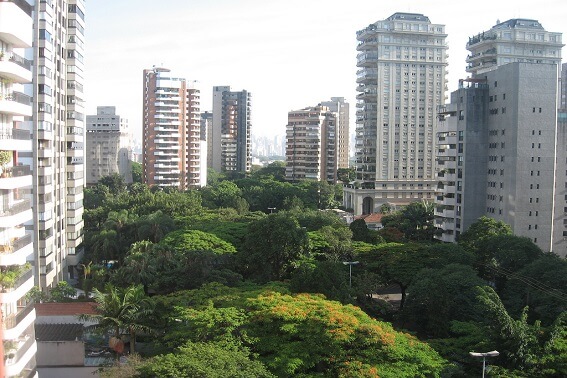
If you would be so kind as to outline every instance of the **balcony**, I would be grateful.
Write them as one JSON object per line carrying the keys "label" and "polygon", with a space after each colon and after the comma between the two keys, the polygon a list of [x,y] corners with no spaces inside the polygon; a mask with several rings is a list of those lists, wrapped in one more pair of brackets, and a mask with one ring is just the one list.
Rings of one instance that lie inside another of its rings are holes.
{"label": "balcony", "polygon": [[5,266],[17,265],[21,265],[25,264],[27,258],[33,251],[32,238],[31,234],[27,234],[22,237],[0,244],[0,265]]}
{"label": "balcony", "polygon": [[6,376],[14,377],[27,376],[24,370],[30,361],[35,355],[37,350],[37,344],[34,338],[27,335],[18,339],[18,343],[17,352],[12,355],[12,359],[6,360],[6,368],[5,370]]}
{"label": "balcony", "polygon": [[31,220],[33,216],[31,209],[31,202],[28,198],[8,205],[4,204],[4,209],[0,210],[0,227],[13,227],[23,223]]}
{"label": "balcony", "polygon": [[32,116],[31,98],[28,96],[21,93],[15,92],[11,92],[13,93],[0,94],[0,113],[16,116]]}
{"label": "balcony", "polygon": [[33,28],[31,15],[32,11],[32,7],[26,2],[22,0],[13,0],[11,1],[4,1],[0,2],[0,39],[9,43],[18,48],[26,48],[32,46],[32,30]]}
{"label": "balcony", "polygon": [[32,81],[31,64],[28,60],[14,53],[4,53],[0,52],[0,75],[14,82],[19,83],[29,83]]}
{"label": "balcony", "polygon": [[4,271],[0,272],[0,303],[8,303],[15,302],[24,296],[33,286],[33,270],[29,264],[19,266],[11,266]]}
{"label": "balcony", "polygon": [[9,330],[14,328],[24,320],[34,309],[34,301],[30,301],[22,306],[17,306],[17,312],[9,315],[4,318],[2,324],[2,328],[5,330]]}

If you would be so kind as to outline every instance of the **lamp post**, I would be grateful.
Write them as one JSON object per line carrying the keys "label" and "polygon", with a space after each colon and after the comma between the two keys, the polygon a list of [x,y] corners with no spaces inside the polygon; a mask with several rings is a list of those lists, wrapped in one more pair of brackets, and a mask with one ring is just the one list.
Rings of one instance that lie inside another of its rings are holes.
{"label": "lamp post", "polygon": [[483,353],[471,352],[468,353],[473,357],[481,357],[483,358],[482,377],[483,378],[485,377],[486,357],[495,357],[499,356],[499,352],[495,350],[492,351]]}
{"label": "lamp post", "polygon": [[268,207],[268,209],[270,212],[270,214],[272,214],[274,210],[275,212],[276,208],[277,207]]}
{"label": "lamp post", "polygon": [[355,265],[359,264],[359,261],[346,261],[342,263],[345,265],[349,265],[349,290],[352,286],[352,266]]}

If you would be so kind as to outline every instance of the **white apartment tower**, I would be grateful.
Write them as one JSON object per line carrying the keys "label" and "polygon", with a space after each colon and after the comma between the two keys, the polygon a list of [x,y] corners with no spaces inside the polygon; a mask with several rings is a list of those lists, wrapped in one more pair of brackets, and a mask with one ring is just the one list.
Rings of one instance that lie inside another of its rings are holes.
{"label": "white apartment tower", "polygon": [[32,80],[31,61],[25,58],[27,50],[33,45],[33,6],[23,1],[2,1],[0,5],[0,192],[2,199],[0,203],[0,273],[2,280],[0,287],[0,305],[1,315],[0,340],[0,372],[3,377],[37,377],[35,355],[37,348],[33,326],[35,318],[34,303],[26,296],[34,285],[34,279],[32,263],[34,259],[33,236],[31,230],[26,230],[25,224],[33,224],[32,201],[32,178],[31,163],[32,143],[29,130],[31,126],[32,106],[31,97],[24,92],[31,94]]}
{"label": "white apartment tower", "polygon": [[251,95],[247,90],[231,91],[230,86],[215,86],[213,89],[212,132],[206,136],[209,148],[208,155],[210,163],[208,167],[220,172],[249,172],[251,168]]}
{"label": "white apartment tower", "polygon": [[473,74],[472,78],[461,81],[459,89],[451,94],[451,103],[439,109],[440,123],[438,137],[438,191],[436,199],[436,224],[443,233],[438,238],[444,241],[453,241],[481,216],[485,215],[509,224],[516,235],[528,237],[544,251],[552,251],[554,220],[554,187],[556,166],[557,104],[558,63],[560,62],[561,34],[546,32],[536,20],[513,19],[496,25],[490,30],[470,39],[467,47],[470,51],[467,70]]}
{"label": "white apartment tower", "polygon": [[349,144],[350,138],[349,134],[350,114],[350,107],[343,97],[331,97],[331,101],[324,101],[319,105],[328,107],[331,112],[335,112],[338,116],[337,123],[336,132],[333,137],[336,141],[337,168],[349,168]]}
{"label": "white apartment tower", "polygon": [[143,178],[145,183],[151,186],[168,187],[175,187],[183,190],[201,187],[200,147],[201,143],[200,132],[199,90],[195,88],[194,83],[172,75],[169,69],[155,67],[144,70],[143,127]]}
{"label": "white apartment tower", "polygon": [[293,182],[304,180],[327,181],[333,184],[337,182],[338,157],[337,150],[337,129],[339,117],[338,113],[330,111],[329,107],[319,105],[294,111],[288,112],[288,123],[286,127],[286,179]]}
{"label": "white apartment tower", "polygon": [[124,178],[126,184],[132,183],[130,134],[128,126],[128,120],[116,114],[116,107],[112,106],[98,106],[96,115],[87,115],[86,122],[86,145],[85,154],[86,156],[85,167],[86,176],[85,181],[86,185],[93,185],[97,183],[100,178],[114,174],[118,174]]}
{"label": "white apartment tower", "polygon": [[35,192],[33,204],[34,210],[34,223],[33,227],[36,255],[36,282],[42,289],[47,290],[63,279],[76,277],[75,267],[79,262],[83,252],[81,245],[83,238],[84,136],[84,118],[83,101],[85,4],[84,0],[53,1],[36,1],[34,16],[35,33],[34,48],[34,88],[33,151],[34,169],[33,176]]}
{"label": "white apartment tower", "polygon": [[376,22],[357,32],[358,47],[357,64],[357,85],[356,140],[356,181],[344,187],[344,205],[358,215],[377,212],[383,203],[403,205],[418,200],[432,200],[435,180],[435,159],[436,107],[444,102],[446,89],[447,45],[444,25],[434,24],[425,15],[410,13],[396,13],[386,19]]}

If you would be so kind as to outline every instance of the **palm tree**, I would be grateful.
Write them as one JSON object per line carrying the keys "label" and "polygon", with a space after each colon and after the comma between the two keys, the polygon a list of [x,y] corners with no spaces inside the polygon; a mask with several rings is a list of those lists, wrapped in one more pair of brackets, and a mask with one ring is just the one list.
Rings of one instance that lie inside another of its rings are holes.
{"label": "palm tree", "polygon": [[150,332],[152,328],[143,323],[144,318],[152,314],[154,309],[154,305],[150,298],[145,295],[141,285],[132,286],[125,288],[116,287],[110,284],[106,284],[104,293],[94,288],[94,298],[97,304],[96,309],[97,314],[86,314],[80,315],[80,320],[87,320],[97,322],[96,328],[112,331],[115,338],[119,339],[123,331],[130,335],[130,352],[135,353],[136,332]]}
{"label": "palm tree", "polygon": [[158,243],[165,235],[175,229],[175,224],[173,218],[165,214],[160,210],[157,211],[146,216],[140,217],[136,223],[138,240],[148,240],[154,243]]}
{"label": "palm tree", "polygon": [[128,254],[124,260],[124,263],[120,269],[121,273],[132,283],[141,283],[144,289],[144,293],[148,294],[148,285],[154,279],[156,271],[155,261],[153,252],[154,244],[149,241],[145,240],[137,242],[132,245]]}

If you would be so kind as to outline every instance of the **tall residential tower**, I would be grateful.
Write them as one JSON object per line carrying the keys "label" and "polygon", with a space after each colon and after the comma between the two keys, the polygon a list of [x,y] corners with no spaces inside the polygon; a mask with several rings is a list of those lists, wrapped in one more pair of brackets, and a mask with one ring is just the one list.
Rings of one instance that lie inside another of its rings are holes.
{"label": "tall residential tower", "polygon": [[358,47],[357,64],[357,83],[356,142],[356,181],[344,187],[344,205],[358,215],[377,212],[382,203],[405,204],[419,199],[432,200],[435,181],[435,158],[436,108],[445,101],[446,82],[447,50],[445,25],[433,24],[425,15],[410,13],[396,13],[386,19],[376,22],[357,32]]}
{"label": "tall residential tower", "polygon": [[86,185],[93,185],[97,183],[100,178],[114,174],[119,174],[124,180],[128,184],[132,183],[131,156],[131,150],[130,135],[128,125],[128,120],[116,114],[116,107],[112,106],[97,106],[97,115],[87,115],[86,120],[86,144],[85,153],[87,158],[85,164],[86,177],[85,182]]}
{"label": "tall residential tower", "polygon": [[35,18],[34,64],[33,139],[33,181],[35,190],[33,203],[34,211],[34,224],[28,228],[34,232],[36,256],[36,281],[44,291],[63,279],[76,277],[75,267],[79,262],[83,252],[81,245],[83,238],[84,138],[84,114],[83,105],[85,4],[83,0],[70,0],[66,2],[56,1],[36,1]]}
{"label": "tall residential tower", "polygon": [[3,279],[0,285],[0,341],[2,342],[0,352],[0,375],[7,377],[34,377],[36,364],[35,355],[37,348],[34,331],[35,310],[33,302],[27,295],[34,286],[33,264],[34,256],[32,229],[26,230],[25,224],[33,224],[32,199],[32,181],[31,160],[32,144],[30,136],[32,109],[31,97],[23,93],[32,94],[31,85],[32,79],[31,62],[25,58],[26,50],[32,46],[32,7],[26,2],[5,1],[0,3],[0,192],[2,199],[0,203],[0,268]]}
{"label": "tall residential tower", "polygon": [[201,186],[200,148],[200,131],[199,90],[190,82],[183,78],[173,76],[169,69],[155,67],[143,71],[143,181],[150,186],[174,187],[184,190],[190,188],[196,188]]}
{"label": "tall residential tower", "polygon": [[231,91],[229,86],[214,86],[213,90],[212,131],[207,137],[209,148],[208,155],[210,163],[208,167],[220,172],[249,172],[251,168],[251,95],[247,90],[237,91]]}

